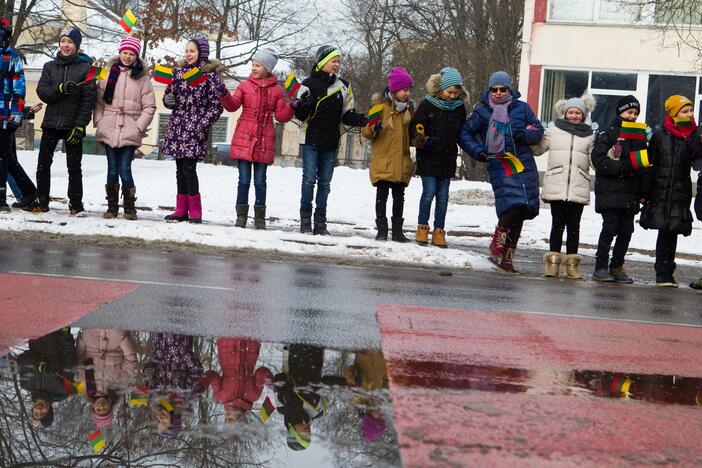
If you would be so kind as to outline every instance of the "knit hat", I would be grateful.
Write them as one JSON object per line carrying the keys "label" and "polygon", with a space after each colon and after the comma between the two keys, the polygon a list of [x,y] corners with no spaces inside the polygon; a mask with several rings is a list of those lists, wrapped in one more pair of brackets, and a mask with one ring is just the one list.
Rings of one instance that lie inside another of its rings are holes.
{"label": "knit hat", "polygon": [[139,58],[141,51],[141,42],[137,39],[129,36],[122,39],[120,43],[118,51],[120,52],[126,51],[130,51],[134,53]]}
{"label": "knit hat", "polygon": [[372,441],[378,439],[386,429],[386,423],[381,419],[377,419],[373,417],[369,414],[363,416],[360,427],[363,439],[367,441]]}
{"label": "knit hat", "polygon": [[571,108],[576,108],[580,110],[586,117],[587,113],[587,110],[585,101],[582,98],[574,97],[567,100],[564,107],[565,111]]}
{"label": "knit hat", "polygon": [[640,104],[636,97],[632,95],[628,95],[621,98],[617,101],[617,105],[616,107],[618,115],[630,109],[636,109],[640,111]]}
{"label": "knit hat", "polygon": [[490,76],[488,84],[488,87],[493,87],[497,85],[503,85],[512,90],[513,85],[512,78],[509,74],[503,71],[497,71]]}
{"label": "knit hat", "polygon": [[341,51],[337,48],[331,45],[324,45],[319,47],[315,55],[316,67],[317,70],[321,70],[329,61],[336,57],[341,57]]}
{"label": "knit hat", "polygon": [[91,415],[92,419],[96,426],[100,428],[107,427],[112,425],[113,417],[113,410],[111,409],[107,414],[103,415],[99,415],[93,410],[91,410]]}
{"label": "knit hat", "polygon": [[414,86],[413,80],[411,76],[404,68],[400,67],[393,67],[387,75],[389,86],[389,92],[394,93],[403,89],[410,88]]}
{"label": "knit hat", "polygon": [[198,59],[199,62],[207,61],[209,57],[210,49],[209,40],[205,37],[197,37],[190,40],[196,45],[199,54]]}
{"label": "knit hat", "polygon": [[665,102],[665,110],[671,117],[675,117],[679,112],[682,108],[688,105],[692,106],[694,104],[687,97],[680,95],[673,95],[668,98]]}
{"label": "knit hat", "polygon": [[76,49],[80,49],[81,44],[82,40],[82,33],[78,28],[74,27],[67,27],[61,31],[59,41],[64,37],[68,37],[75,45]]}
{"label": "knit hat", "polygon": [[462,87],[463,83],[463,80],[459,71],[452,67],[444,67],[440,72],[441,77],[440,84],[440,89],[444,90],[452,86]]}
{"label": "knit hat", "polygon": [[262,48],[255,53],[252,59],[258,61],[265,67],[267,71],[272,72],[276,65],[278,60],[278,55],[273,49],[269,48]]}

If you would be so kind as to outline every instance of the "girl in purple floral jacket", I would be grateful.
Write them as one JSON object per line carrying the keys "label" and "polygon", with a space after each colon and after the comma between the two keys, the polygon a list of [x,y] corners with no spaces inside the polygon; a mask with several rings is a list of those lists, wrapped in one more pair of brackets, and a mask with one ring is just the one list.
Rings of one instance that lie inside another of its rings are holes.
{"label": "girl in purple floral jacket", "polygon": [[[196,163],[203,160],[207,153],[209,131],[219,118],[223,110],[220,100],[224,86],[220,73],[223,68],[218,60],[209,60],[209,42],[205,37],[192,39],[187,45],[184,59],[174,71],[172,84],[166,88],[163,102],[172,112],[162,149],[164,154],[174,157],[176,162],[177,195],[176,210],[164,219],[182,222],[188,220],[192,223],[201,223],[202,213],[199,185],[196,169]],[[202,77],[191,77],[189,82],[183,76],[196,67],[202,72]]]}

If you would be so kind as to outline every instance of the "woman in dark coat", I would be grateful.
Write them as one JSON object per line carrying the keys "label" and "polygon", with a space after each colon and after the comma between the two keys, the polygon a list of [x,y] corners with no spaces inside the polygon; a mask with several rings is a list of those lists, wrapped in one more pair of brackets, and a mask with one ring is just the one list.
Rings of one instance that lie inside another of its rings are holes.
{"label": "woman in dark coat", "polygon": [[684,96],[674,95],[665,102],[666,116],[663,127],[654,133],[649,144],[649,160],[652,166],[644,176],[643,193],[646,202],[642,209],[640,224],[644,229],[655,229],[659,230],[656,247],[656,285],[664,287],[678,287],[673,275],[675,270],[675,257],[678,235],[689,236],[692,231],[693,217],[690,208],[692,197],[691,169],[693,160],[694,140],[697,135],[692,102]]}
{"label": "woman in dark coat", "polygon": [[[464,123],[460,133],[459,144],[472,158],[488,164],[488,171],[495,196],[498,223],[490,246],[491,260],[507,272],[515,272],[513,259],[524,221],[535,218],[539,212],[539,185],[538,172],[532,151],[529,146],[537,144],[543,137],[544,130],[540,122],[526,102],[518,100],[521,95],[512,89],[512,79],[506,72],[496,72],[489,78],[489,89],[482,96],[481,103]],[[510,161],[502,156],[510,152],[517,161]]]}

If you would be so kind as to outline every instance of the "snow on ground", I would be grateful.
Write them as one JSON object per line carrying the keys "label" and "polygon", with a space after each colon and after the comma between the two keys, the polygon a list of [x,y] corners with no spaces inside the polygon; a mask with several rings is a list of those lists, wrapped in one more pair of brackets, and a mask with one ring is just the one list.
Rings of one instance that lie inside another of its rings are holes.
{"label": "snow on ground", "polygon": [[[490,184],[465,181],[452,182],[447,222],[449,249],[375,241],[375,190],[370,184],[367,170],[356,170],[345,167],[336,167],[328,206],[329,236],[315,236],[298,233],[301,168],[271,166],[268,172],[267,231],[254,231],[251,218],[247,229],[233,228],[237,172],[234,167],[203,164],[198,166],[203,204],[203,224],[165,223],[162,218],[172,210],[175,202],[175,166],[174,161],[134,160],[133,172],[137,188],[137,208],[148,208],[139,212],[140,221],[104,220],[102,214],[106,207],[104,188],[106,173],[105,156],[86,155],[83,159],[84,202],[88,218],[68,217],[66,204],[67,174],[64,153],[56,153],[52,169],[52,196],[62,200],[51,201],[50,213],[34,214],[16,210],[0,216],[0,231],[37,231],[56,234],[108,236],[180,243],[186,242],[215,247],[354,260],[409,263],[424,266],[485,269],[494,268],[485,255],[496,218]],[[525,224],[521,245],[546,250],[551,218],[546,204],[542,204],[541,216]],[[413,240],[421,188],[420,179],[414,178],[405,192],[405,234]],[[596,245],[602,220],[590,204],[584,211],[580,243]],[[702,223],[696,220],[692,236],[678,240],[679,253],[700,254],[698,244],[702,239]],[[656,232],[637,227],[630,246],[635,249],[655,250]],[[35,173],[37,152],[25,151],[19,154],[20,161],[31,176]],[[645,255],[631,254],[638,260],[653,260]],[[593,250],[585,248],[582,254],[593,255]],[[698,260],[681,261],[702,265]],[[253,185],[249,199],[253,205]]]}

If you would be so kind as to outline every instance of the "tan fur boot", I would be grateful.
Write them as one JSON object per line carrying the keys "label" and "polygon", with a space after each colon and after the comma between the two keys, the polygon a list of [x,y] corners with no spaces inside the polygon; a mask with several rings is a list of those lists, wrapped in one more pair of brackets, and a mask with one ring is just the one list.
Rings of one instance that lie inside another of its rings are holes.
{"label": "tan fur boot", "polygon": [[566,272],[568,279],[582,279],[583,277],[579,270],[579,266],[582,258],[579,254],[570,254],[565,257]]}
{"label": "tan fur boot", "polygon": [[547,252],[543,257],[545,272],[544,276],[547,277],[558,278],[560,271],[560,267],[563,260],[562,255],[558,252]]}

